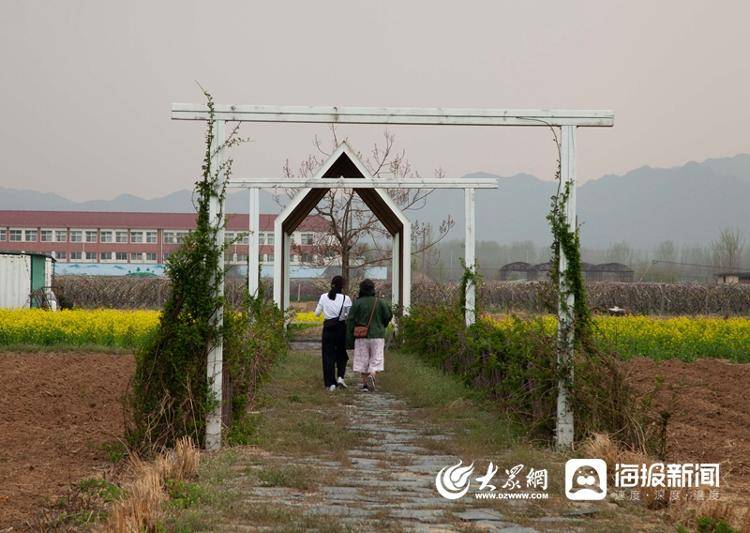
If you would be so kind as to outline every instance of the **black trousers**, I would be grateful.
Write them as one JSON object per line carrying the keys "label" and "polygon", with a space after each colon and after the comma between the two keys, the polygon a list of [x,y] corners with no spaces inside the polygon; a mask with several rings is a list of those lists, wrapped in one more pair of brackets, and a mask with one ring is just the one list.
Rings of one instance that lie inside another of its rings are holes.
{"label": "black trousers", "polygon": [[329,319],[324,321],[322,337],[322,360],[324,384],[328,387],[336,384],[336,378],[345,376],[346,367],[348,360],[348,355],[346,349],[346,323],[337,319]]}

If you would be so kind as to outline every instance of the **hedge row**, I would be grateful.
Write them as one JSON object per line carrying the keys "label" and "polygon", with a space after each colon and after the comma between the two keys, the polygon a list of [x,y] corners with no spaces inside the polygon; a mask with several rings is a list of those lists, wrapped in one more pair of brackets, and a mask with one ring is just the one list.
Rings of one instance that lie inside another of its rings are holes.
{"label": "hedge row", "polygon": [[[153,277],[119,277],[97,276],[56,276],[53,282],[53,290],[62,307],[90,309],[102,308],[121,309],[162,309],[169,291],[170,283],[167,278]],[[225,278],[225,296],[229,305],[236,309],[241,308],[244,301],[246,286],[245,280],[240,278]]]}
{"label": "hedge row", "polygon": [[[596,312],[605,312],[612,307],[619,307],[631,314],[656,315],[750,315],[750,285],[707,285],[683,283],[593,282],[586,285],[589,307]],[[549,282],[493,282],[482,283],[480,299],[488,310],[499,312],[508,311],[538,313],[555,311],[555,295]],[[413,288],[412,302],[419,304],[434,304],[451,302],[455,297],[456,285],[423,284]]]}
{"label": "hedge row", "polygon": [[[589,306],[600,313],[617,306],[632,314],[683,315],[711,314],[716,315],[750,315],[750,285],[709,285],[678,283],[646,283],[594,282],[587,285]],[[77,308],[155,309],[163,307],[170,282],[164,278],[60,276],[54,282],[55,293],[63,306]],[[538,313],[554,310],[554,295],[548,282],[504,282],[492,281],[481,284],[481,299],[488,310],[499,312],[508,311]],[[421,283],[412,288],[412,301],[415,305],[454,302],[457,288],[455,284]],[[226,298],[231,307],[239,308],[244,298],[245,280],[240,278],[226,278]],[[323,289],[320,281],[302,281],[301,297],[305,300],[320,293]],[[379,291],[387,296],[390,292],[390,283],[381,283]],[[293,301],[296,297],[295,280],[292,284]],[[272,294],[268,286],[271,282],[267,282],[266,294]]]}
{"label": "hedge row", "polygon": [[[501,325],[489,317],[481,317],[472,327],[466,328],[461,311],[455,304],[413,305],[411,314],[399,318],[399,338],[401,348],[446,371],[460,376],[472,389],[480,391],[493,401],[531,436],[551,441],[554,435],[558,384],[561,377],[556,360],[556,330],[545,326],[542,318],[528,319],[509,317]],[[604,352],[594,351],[585,355],[577,352],[573,360],[575,380],[571,392],[576,421],[576,441],[596,432],[607,432],[629,447],[643,449],[651,445],[651,427],[649,417],[635,402],[635,397],[615,359]]]}

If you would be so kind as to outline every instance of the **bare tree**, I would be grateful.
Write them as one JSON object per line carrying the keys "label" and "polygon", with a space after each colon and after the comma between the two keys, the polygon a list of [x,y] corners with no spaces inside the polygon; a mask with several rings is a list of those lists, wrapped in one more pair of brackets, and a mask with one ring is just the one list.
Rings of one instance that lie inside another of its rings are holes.
{"label": "bare tree", "polygon": [[440,252],[439,247],[430,245],[430,243],[435,244],[433,226],[429,223],[415,223],[412,229],[412,245],[418,255],[417,259],[418,271],[425,275],[429,275],[431,269],[439,264],[440,256]]}
{"label": "bare tree", "polygon": [[633,249],[625,240],[611,244],[607,250],[605,256],[607,261],[621,263],[628,265],[633,261]]}
{"label": "bare tree", "polygon": [[[353,189],[330,189],[315,207],[312,212],[329,222],[329,233],[314,243],[319,264],[331,264],[337,256],[341,257],[341,274],[349,278],[350,268],[382,263],[391,259],[392,250],[385,246],[390,236],[388,232]],[[395,146],[395,135],[385,130],[383,144],[375,143],[368,154],[357,153],[374,178],[419,178],[421,174],[413,169],[403,149],[398,151]],[[316,135],[314,141],[315,153],[310,154],[293,169],[288,159],[282,169],[286,178],[311,177],[342,142],[349,142],[346,138],[340,139],[333,124],[330,129],[331,138],[327,148]],[[427,199],[434,189],[387,189],[389,195],[402,211],[419,211],[427,205]],[[421,254],[442,240],[454,224],[452,217],[448,214],[440,224],[437,235],[433,236],[431,230],[428,238],[420,240],[412,250],[412,254]],[[286,197],[290,199],[299,191],[287,188]],[[412,223],[416,233],[423,226],[416,220]],[[435,171],[435,177],[445,177],[442,168]],[[282,200],[277,197],[277,202],[281,204]]]}
{"label": "bare tree", "polygon": [[711,247],[713,255],[713,260],[715,265],[724,268],[735,269],[739,268],[745,241],[744,235],[739,228],[724,228],[721,231],[717,240],[712,242]]}

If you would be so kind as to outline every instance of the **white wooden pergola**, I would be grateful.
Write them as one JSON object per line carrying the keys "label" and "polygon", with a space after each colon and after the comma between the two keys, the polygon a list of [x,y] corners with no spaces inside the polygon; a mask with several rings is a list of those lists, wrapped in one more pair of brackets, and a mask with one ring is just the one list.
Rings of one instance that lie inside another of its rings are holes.
{"label": "white wooden pergola", "polygon": [[[391,108],[316,106],[215,105],[214,142],[217,147],[223,146],[226,138],[225,122],[248,122],[459,126],[525,126],[560,127],[561,181],[571,184],[571,193],[566,212],[566,220],[573,228],[576,223],[575,184],[575,132],[577,127],[611,127],[614,123],[614,112],[606,110],[481,109],[445,108]],[[408,246],[409,222],[389,199],[386,189],[407,188],[464,188],[466,226],[465,231],[465,264],[468,269],[475,269],[475,189],[498,187],[493,179],[376,179],[344,144],[336,150],[337,159],[344,153],[359,171],[357,175],[331,175],[325,172],[335,167],[336,159],[331,158],[313,178],[293,180],[272,177],[228,180],[225,186],[249,189],[249,291],[257,294],[259,263],[259,192],[261,188],[297,188],[302,189],[277,219],[275,225],[274,300],[283,309],[288,305],[288,279],[287,275],[289,247],[288,231],[293,225],[285,227],[286,222],[315,189],[347,188],[374,191],[391,212],[406,227],[394,239],[402,250],[399,254],[394,253],[394,271],[404,278],[393,301],[409,302],[410,283]],[[217,408],[207,417],[206,448],[213,451],[221,446],[222,347],[220,343],[208,355],[208,378],[212,392],[219,402]],[[567,364],[573,351],[573,296],[566,288],[561,274],[561,293],[567,294],[567,305],[559,307],[558,364]],[[558,390],[556,440],[558,447],[566,448],[572,445],[574,435],[573,414],[567,394],[567,380],[561,379]],[[171,116],[173,120],[209,120],[209,111],[207,105],[174,103]],[[466,288],[466,322],[469,326],[475,322],[476,287],[470,282]],[[215,198],[211,206],[211,221],[218,227],[223,227],[222,215],[223,209]],[[567,270],[567,259],[561,254],[559,272]],[[213,150],[218,164],[223,156],[223,150]],[[217,235],[217,244],[223,245],[224,236],[221,230]],[[223,308],[215,317],[220,324],[223,314]]]}

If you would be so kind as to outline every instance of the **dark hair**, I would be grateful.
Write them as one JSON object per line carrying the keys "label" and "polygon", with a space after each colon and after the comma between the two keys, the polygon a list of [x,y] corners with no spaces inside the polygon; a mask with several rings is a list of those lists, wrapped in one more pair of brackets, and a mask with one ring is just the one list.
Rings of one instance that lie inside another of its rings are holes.
{"label": "dark hair", "polygon": [[365,279],[360,283],[359,290],[359,297],[370,296],[375,296],[375,285],[373,281],[369,279]]}
{"label": "dark hair", "polygon": [[328,297],[331,301],[336,299],[336,295],[343,292],[344,283],[345,281],[343,277],[339,275],[337,275],[332,278],[331,283],[331,288],[328,293]]}

